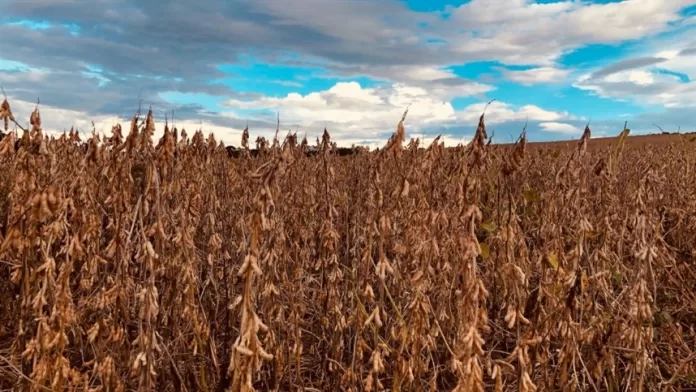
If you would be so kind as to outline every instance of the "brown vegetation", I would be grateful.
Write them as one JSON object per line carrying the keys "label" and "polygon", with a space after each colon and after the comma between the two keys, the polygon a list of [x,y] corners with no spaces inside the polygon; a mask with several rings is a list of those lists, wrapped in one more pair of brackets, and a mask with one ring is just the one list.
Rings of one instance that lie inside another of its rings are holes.
{"label": "brown vegetation", "polygon": [[[153,143],[154,119],[134,117],[125,139],[120,125],[104,141],[95,136],[83,143],[73,131],[56,139],[43,135],[38,109],[31,117],[32,129],[19,134],[12,131],[0,144],[0,388],[33,391],[331,391],[537,391],[637,391],[678,390],[696,379],[696,309],[694,144],[687,141],[656,145],[627,146],[625,130],[616,141],[589,150],[590,129],[570,149],[528,148],[524,133],[512,149],[490,144],[482,116],[472,144],[445,150],[438,140],[423,149],[413,140],[406,145],[403,120],[384,150],[339,157],[325,131],[314,156],[305,155],[308,145],[291,135],[283,141],[258,141],[259,152],[251,157],[246,131],[240,158],[235,159],[212,137],[166,129],[163,138]],[[3,119],[10,119],[12,109],[3,103]]]}

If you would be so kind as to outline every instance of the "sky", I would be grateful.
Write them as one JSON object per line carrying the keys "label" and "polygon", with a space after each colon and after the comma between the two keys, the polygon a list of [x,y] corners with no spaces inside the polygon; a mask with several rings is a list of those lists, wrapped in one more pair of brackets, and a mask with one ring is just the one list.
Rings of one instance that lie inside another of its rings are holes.
{"label": "sky", "polygon": [[38,99],[44,130],[57,133],[74,127],[88,135],[94,130],[108,135],[115,122],[127,123],[140,106],[152,108],[160,133],[166,119],[191,134],[198,128],[229,145],[240,145],[241,131],[248,125],[252,140],[259,136],[272,137],[279,120],[281,137],[291,131],[314,142],[325,127],[339,145],[382,146],[394,131],[407,107],[406,137],[430,140],[441,134],[448,146],[470,141],[480,115],[486,107],[486,123],[496,142],[513,142],[525,126],[530,141],[577,139],[588,122],[595,136],[618,135],[626,121],[633,133],[664,131],[696,132],[696,0],[555,1],[551,0],[301,0],[155,1],[133,0],[0,0],[0,80],[19,123],[26,125]]}

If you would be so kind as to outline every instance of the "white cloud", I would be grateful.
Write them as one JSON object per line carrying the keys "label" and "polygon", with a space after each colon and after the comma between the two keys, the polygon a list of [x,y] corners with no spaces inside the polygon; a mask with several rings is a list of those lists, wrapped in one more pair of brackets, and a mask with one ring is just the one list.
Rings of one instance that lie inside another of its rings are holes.
{"label": "white cloud", "polygon": [[[454,145],[468,142],[468,135],[451,132],[455,128],[473,129],[485,108],[487,124],[498,125],[514,121],[547,122],[578,119],[567,112],[549,111],[534,105],[515,106],[494,100],[487,108],[485,102],[472,104],[457,112],[449,101],[439,99],[423,88],[398,84],[367,89],[356,82],[341,82],[326,90],[303,95],[295,93],[282,97],[265,97],[252,101],[229,100],[224,103],[231,109],[226,115],[241,119],[246,114],[267,111],[273,113],[280,112],[281,127],[310,131],[309,136],[329,123],[328,129],[333,139],[342,144],[360,143],[372,145],[382,145],[393,132],[406,107],[410,108],[405,123],[408,138],[433,139],[432,131],[441,131],[446,145]],[[430,135],[424,138],[426,132]]]}
{"label": "white cloud", "polygon": [[[301,137],[306,135],[311,142],[327,127],[334,141],[343,146],[354,144],[366,145],[373,148],[383,146],[387,139],[394,131],[405,109],[409,110],[405,124],[408,138],[420,138],[426,145],[439,133],[443,134],[441,140],[448,146],[468,143],[480,115],[486,109],[486,124],[499,125],[515,121],[543,122],[549,124],[559,121],[577,119],[569,113],[546,110],[534,105],[515,106],[507,103],[496,101],[487,106],[485,102],[473,104],[456,111],[450,102],[434,96],[425,88],[401,84],[365,88],[356,82],[340,82],[326,90],[305,94],[291,93],[284,97],[271,97],[265,96],[252,100],[230,99],[223,104],[229,109],[218,116],[241,124],[246,118],[258,124],[251,129],[255,139],[257,135],[272,138],[275,132],[275,113],[279,111],[281,122],[281,135],[291,129]],[[109,136],[112,125],[120,123],[126,130],[131,119],[112,116],[92,116],[86,112],[40,105],[44,131],[58,135],[73,126],[87,136],[92,130],[92,120],[96,131]],[[238,145],[242,130],[218,125],[208,121],[200,122],[190,121],[177,121],[177,128],[186,128],[190,136],[196,129],[202,129],[206,135],[211,132],[227,145]],[[23,126],[28,127],[28,118],[35,104],[10,97],[10,103],[17,119]],[[164,124],[161,118],[156,118],[156,139],[161,136]]]}
{"label": "white cloud", "polygon": [[660,64],[660,68],[675,72],[681,73],[688,76],[691,79],[696,79],[696,52],[692,55],[685,55],[677,56],[670,58],[666,61]]}
{"label": "white cloud", "polygon": [[[115,116],[92,116],[85,112],[64,109],[43,105],[38,106],[42,122],[42,130],[49,135],[58,136],[72,127],[84,135],[83,140],[91,135],[93,128],[99,134],[110,136],[112,126],[120,123],[123,129],[124,135],[127,135],[131,119],[120,118]],[[186,129],[190,138],[197,129],[202,129],[206,137],[211,132],[215,134],[216,140],[221,141],[227,145],[231,144],[239,145],[241,138],[242,130],[219,126],[208,122],[176,121],[177,129]],[[13,99],[10,95],[8,99],[13,113],[18,123],[29,130],[29,120],[30,114],[37,107],[34,103]],[[164,131],[165,122],[155,118],[156,130],[154,136],[155,141],[161,137]],[[267,133],[262,136],[272,137],[273,133]]]}
{"label": "white cloud", "polygon": [[662,50],[664,51],[657,52],[655,55],[656,58],[660,58],[664,59],[669,60],[675,59],[679,54],[679,50]]}
{"label": "white cloud", "polygon": [[458,119],[470,123],[476,123],[485,109],[485,120],[487,124],[499,124],[512,121],[554,121],[564,119],[577,119],[567,112],[556,112],[546,110],[534,105],[526,105],[516,108],[512,105],[503,102],[495,101],[486,107],[486,103],[472,104],[457,114]]}
{"label": "white cloud", "polygon": [[[690,48],[686,33],[681,36],[674,37],[669,41],[659,41],[651,42],[649,48],[641,56],[623,60],[619,63],[603,67],[603,71],[615,67],[618,71],[605,74],[601,72],[588,73],[580,76],[573,85],[577,88],[593,92],[602,97],[618,100],[631,100],[638,104],[657,105],[668,107],[687,107],[696,105],[696,54],[683,53]],[[620,63],[632,65],[626,69],[615,66]],[[659,61],[637,61],[642,59],[659,59]],[[652,47],[659,47],[659,50],[653,50]]]}
{"label": "white cloud", "polygon": [[681,21],[680,25],[683,26],[689,26],[696,25],[696,16],[691,16]]}
{"label": "white cloud", "polygon": [[[271,102],[280,102],[287,111],[282,111],[281,120],[286,113],[289,119],[281,121],[281,137],[285,135],[283,123],[288,123],[291,117],[302,124],[298,133],[299,137],[307,136],[309,142],[313,143],[320,130],[319,123],[313,120],[320,117],[318,113],[325,113],[339,116],[331,121],[337,125],[337,129],[329,129],[333,140],[342,146],[361,145],[373,148],[382,147],[400,119],[406,106],[405,101],[399,101],[408,97],[420,99],[410,107],[407,121],[423,125],[430,124],[436,125],[453,120],[455,116],[450,104],[442,102],[438,103],[427,101],[425,92],[416,88],[396,87],[394,96],[384,97],[374,89],[363,89],[352,83],[340,83],[321,94],[313,93],[306,96],[291,94],[285,98],[264,98],[255,102],[249,102],[242,104],[247,108],[257,108]],[[120,123],[127,135],[130,119],[113,116],[92,116],[85,112],[40,105],[39,109],[42,121],[42,129],[46,134],[58,137],[72,127],[80,132],[85,140],[91,135],[93,128],[100,135],[109,136],[113,125]],[[186,129],[190,138],[197,129],[202,129],[206,137],[210,132],[214,133],[217,140],[229,145],[239,145],[241,139],[242,129],[219,126],[210,122],[176,121],[177,129]],[[18,123],[29,130],[28,119],[36,104],[16,99],[10,96],[8,100]],[[466,135],[444,134],[440,139],[448,146],[469,143]],[[419,128],[407,126],[407,137],[421,138],[421,145],[431,143],[435,136],[416,132],[408,132]],[[253,139],[260,135],[270,139],[275,135],[275,128],[270,126],[266,128],[251,128]],[[155,118],[156,128],[154,139],[160,139],[165,125],[162,119]],[[228,112],[221,115],[228,118],[241,119],[234,112]],[[347,109],[331,108],[348,103]],[[321,101],[321,97],[329,97],[333,99]],[[434,110],[434,116],[430,115],[429,110]],[[353,103],[366,106],[353,106]],[[310,129],[307,133],[302,129]]]}
{"label": "white cloud", "polygon": [[440,67],[430,66],[397,65],[387,66],[348,66],[334,63],[331,68],[344,76],[353,77],[367,75],[378,80],[390,81],[427,89],[431,95],[446,100],[456,97],[471,96],[478,96],[495,89],[494,86],[464,79],[451,70]]}
{"label": "white cloud", "polygon": [[412,80],[421,81],[432,81],[454,77],[457,77],[452,71],[431,67],[425,67],[403,66],[396,66],[394,67],[390,67],[388,71],[398,73]]}
{"label": "white cloud", "polygon": [[627,82],[645,86],[655,83],[655,78],[653,73],[647,71],[639,70],[632,70],[628,71],[618,72],[607,76],[603,79],[608,82],[613,83],[623,83]]}
{"label": "white cloud", "polygon": [[[468,137],[464,135],[443,134],[440,139],[440,142],[442,142],[448,147],[456,146],[460,144],[462,145],[466,145],[470,142],[472,137]],[[421,138],[421,145],[426,147],[430,145],[434,140],[436,136],[434,137],[427,137]]]}
{"label": "white cloud", "polygon": [[664,31],[673,23],[683,19],[679,12],[683,7],[693,4],[693,0],[628,0],[603,4],[594,4],[576,1],[569,1],[539,4],[531,0],[472,0],[454,10],[447,23],[453,33],[443,32],[444,37],[454,46],[456,52],[483,58],[496,59],[508,64],[533,64],[551,66],[564,51],[591,43],[613,43],[642,38]]}
{"label": "white cloud", "polygon": [[40,82],[46,79],[51,70],[43,68],[32,67],[20,62],[4,60],[4,59],[0,57],[0,82],[8,84],[20,84],[26,82]]}
{"label": "white cloud", "polygon": [[371,139],[378,135],[390,135],[395,129],[405,109],[409,108],[406,124],[407,132],[431,125],[450,122],[456,119],[455,111],[450,102],[433,97],[425,88],[397,84],[387,87],[365,88],[356,82],[339,82],[329,89],[304,95],[292,93],[284,97],[264,97],[256,100],[246,101],[234,99],[225,102],[232,113],[241,113],[245,110],[258,110],[279,111],[282,123],[300,127],[300,129],[321,129],[327,121],[332,124],[330,131],[333,139],[342,140],[358,138]]}
{"label": "white cloud", "polygon": [[568,70],[560,69],[552,67],[540,67],[526,70],[517,71],[502,69],[503,76],[508,80],[529,86],[530,85],[544,83],[551,83],[563,81],[568,76],[569,72]]}
{"label": "white cloud", "polygon": [[8,72],[0,70],[0,82],[4,83],[19,84],[26,82],[40,82],[44,80],[47,76],[47,72],[45,71],[35,69],[31,69],[23,72]]}
{"label": "white cloud", "polygon": [[623,101],[630,99],[637,104],[655,105],[667,107],[684,107],[696,105],[696,82],[684,83],[676,76],[654,72],[634,71],[625,71],[600,80],[579,80],[574,86],[581,89],[592,91],[602,97]]}
{"label": "white cloud", "polygon": [[582,132],[583,131],[579,128],[570,124],[558,122],[543,122],[539,124],[539,125],[542,130],[546,132],[573,134]]}

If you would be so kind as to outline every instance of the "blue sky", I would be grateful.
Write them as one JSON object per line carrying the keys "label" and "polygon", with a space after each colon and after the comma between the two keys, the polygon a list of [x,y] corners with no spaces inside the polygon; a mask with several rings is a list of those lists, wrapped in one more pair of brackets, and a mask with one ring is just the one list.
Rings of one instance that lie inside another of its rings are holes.
{"label": "blue sky", "polygon": [[39,96],[46,130],[59,131],[75,126],[89,132],[93,120],[98,131],[109,132],[113,123],[131,117],[140,102],[153,108],[160,126],[173,115],[179,126],[212,132],[227,144],[238,144],[241,131],[248,123],[252,134],[272,136],[279,114],[282,131],[292,130],[313,139],[326,127],[339,144],[382,145],[391,134],[406,107],[410,108],[405,127],[410,136],[431,139],[441,133],[450,146],[470,139],[486,102],[496,100],[487,110],[486,120],[500,142],[516,137],[526,122],[530,140],[576,139],[589,120],[595,136],[617,135],[626,120],[636,133],[654,132],[656,123],[666,130],[696,131],[696,122],[691,115],[696,97],[696,0],[557,1],[553,0],[379,0],[301,0],[290,6],[277,0],[235,0],[222,3],[211,0],[170,4],[168,8],[133,0],[83,2],[0,0],[3,10],[0,25],[0,80],[18,117],[26,120]]}

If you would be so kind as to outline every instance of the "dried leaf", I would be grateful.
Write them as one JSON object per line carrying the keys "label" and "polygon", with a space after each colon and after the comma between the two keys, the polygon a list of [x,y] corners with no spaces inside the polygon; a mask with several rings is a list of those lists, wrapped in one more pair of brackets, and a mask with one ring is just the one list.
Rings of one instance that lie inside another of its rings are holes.
{"label": "dried leaf", "polygon": [[529,202],[539,202],[541,199],[539,194],[533,189],[528,185],[525,185],[523,192],[524,194],[524,198]]}
{"label": "dried leaf", "polygon": [[558,270],[559,266],[557,258],[555,254],[553,253],[549,253],[545,259],[549,265],[550,266],[555,270]]}
{"label": "dried leaf", "polygon": [[497,227],[496,223],[491,221],[492,220],[488,220],[488,221],[481,223],[480,226],[482,228],[486,231],[490,233],[494,232],[495,231]]}
{"label": "dried leaf", "polygon": [[485,243],[481,243],[480,245],[481,251],[481,256],[484,260],[488,258],[490,254],[490,250],[489,245]]}

